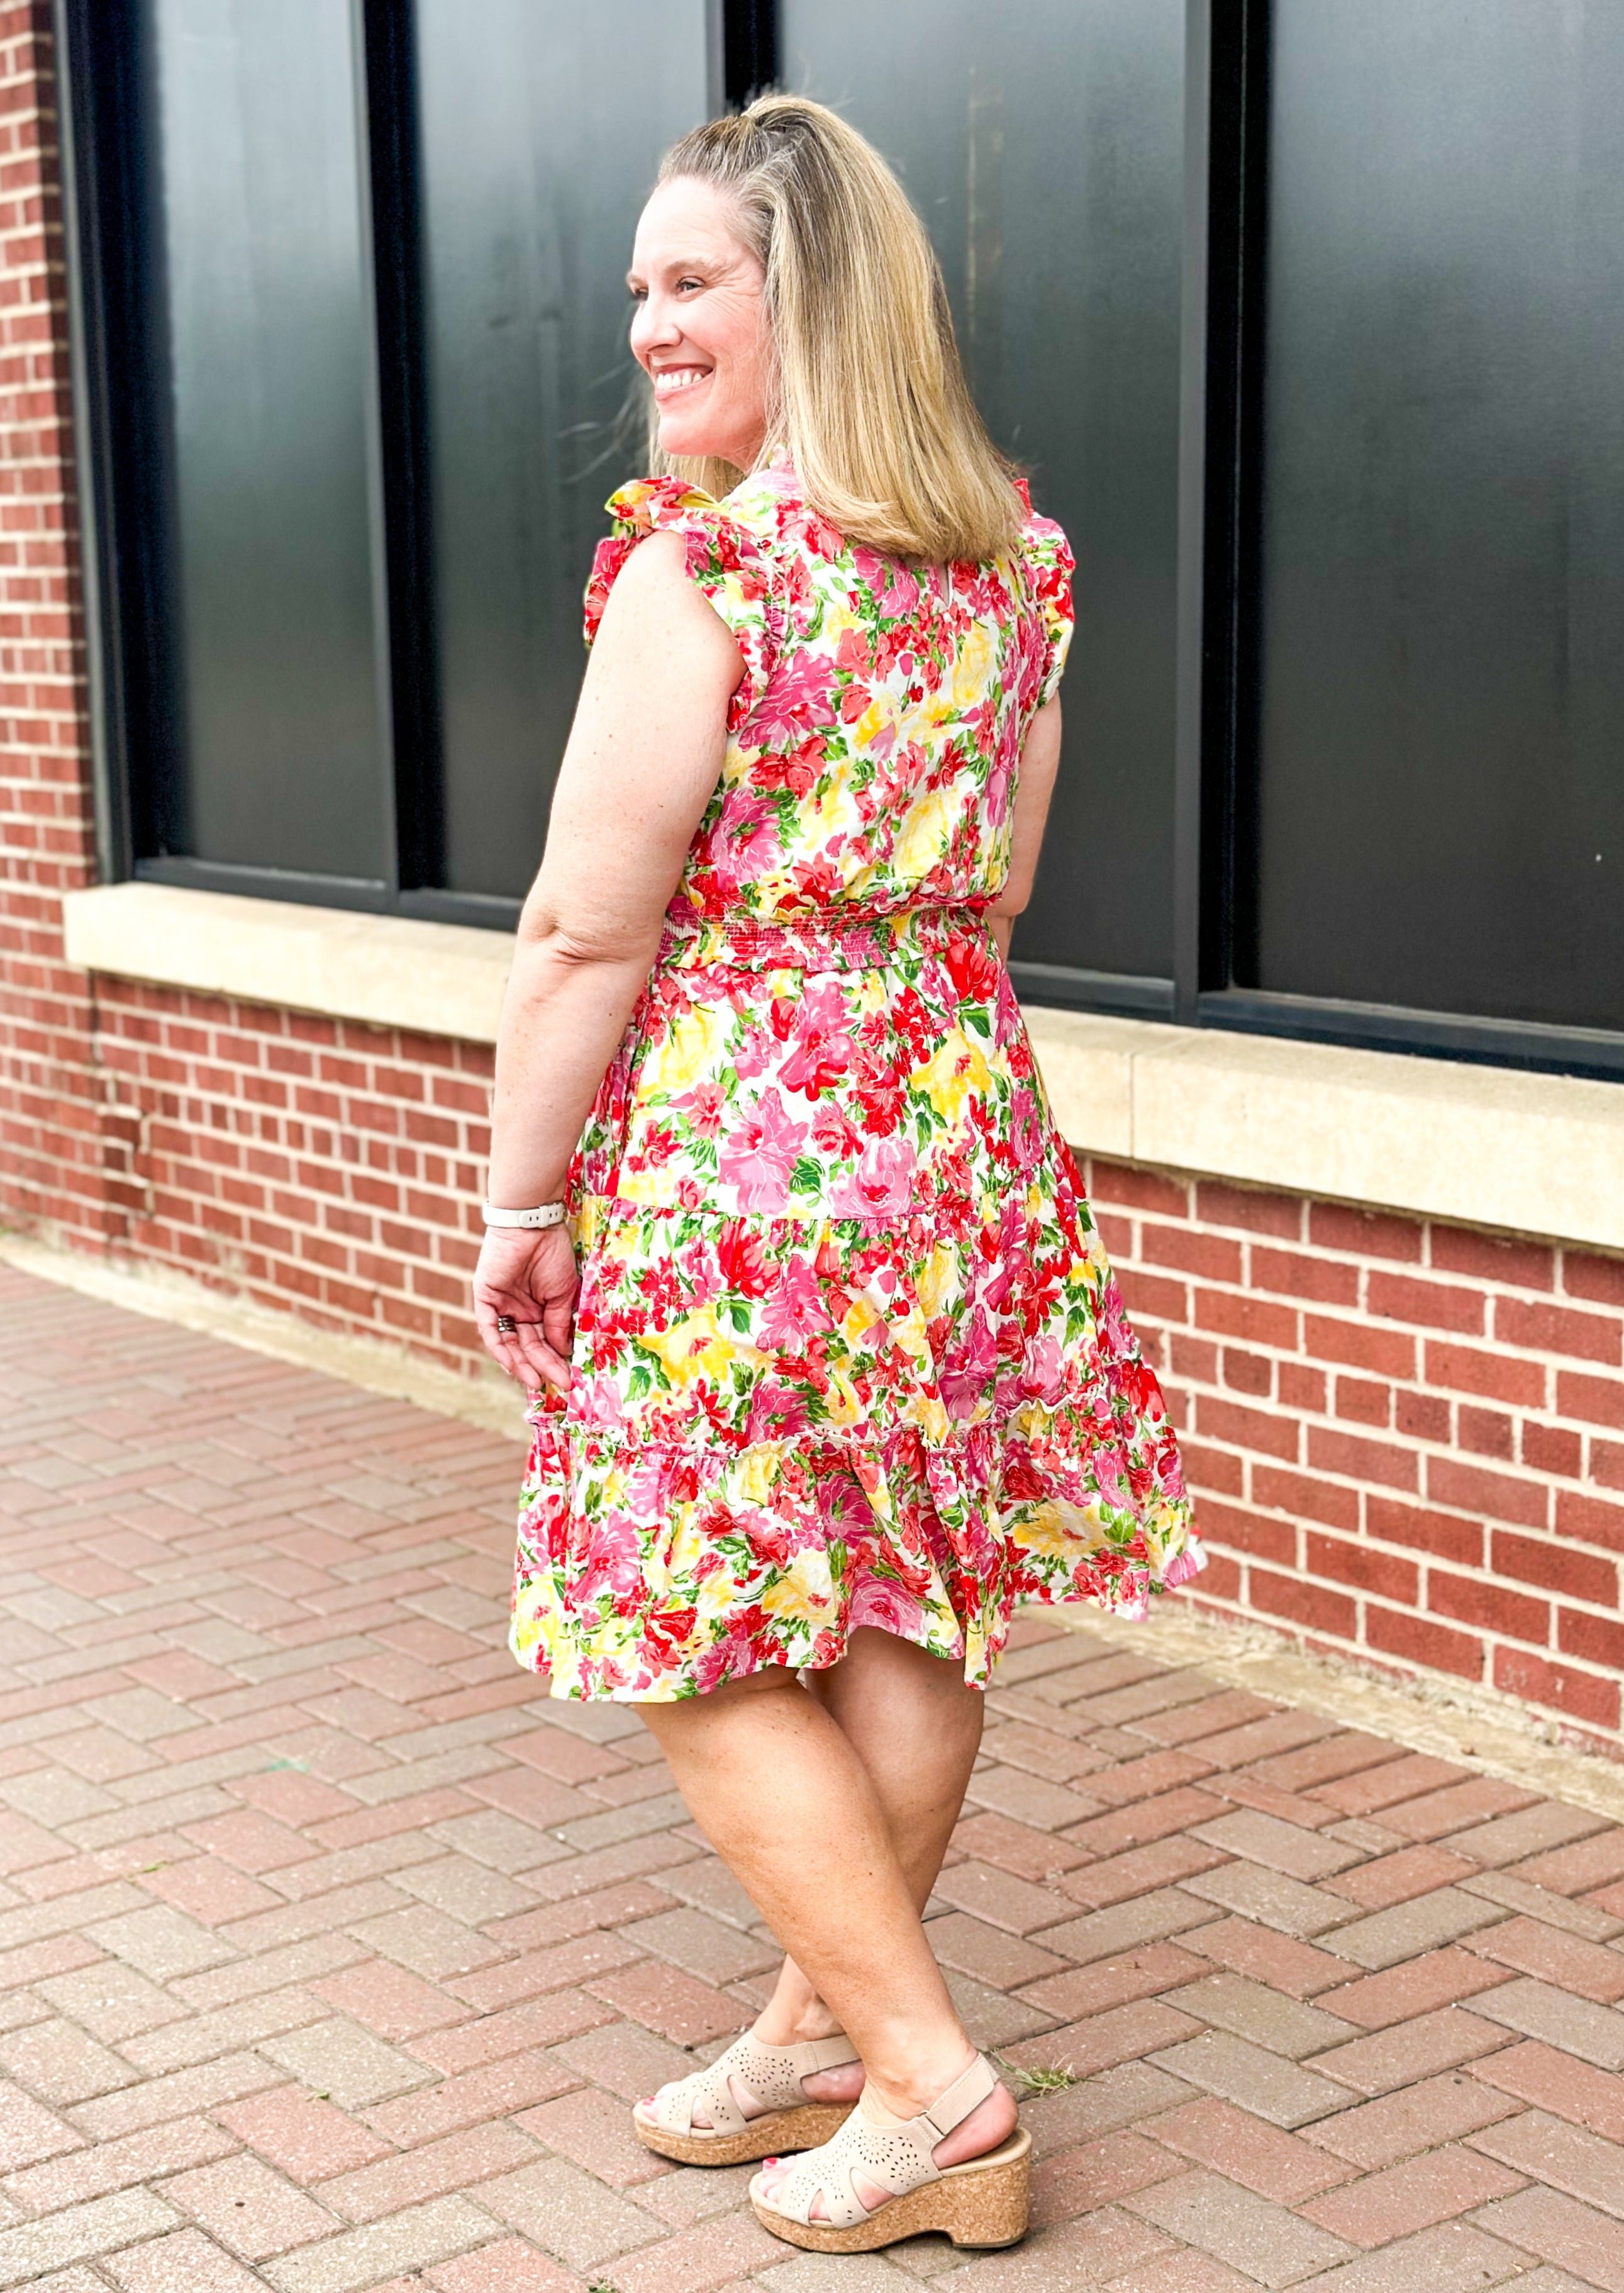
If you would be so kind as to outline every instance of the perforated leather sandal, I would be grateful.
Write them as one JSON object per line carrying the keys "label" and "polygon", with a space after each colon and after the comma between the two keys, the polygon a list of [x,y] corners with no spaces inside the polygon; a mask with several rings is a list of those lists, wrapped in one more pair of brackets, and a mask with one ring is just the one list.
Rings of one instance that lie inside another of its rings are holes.
{"label": "perforated leather sandal", "polygon": [[[769,2046],[747,2032],[705,2069],[681,2080],[647,2103],[635,2103],[633,2113],[637,2137],[656,2152],[683,2164],[723,2166],[793,2151],[824,2143],[836,2131],[852,2109],[850,2102],[819,2103],[805,2096],[803,2079],[859,2061],[857,2051],[844,2034],[783,2047]],[[735,2079],[760,2112],[747,2117],[734,2099],[729,2079]],[[696,2108],[710,2119],[709,2128],[692,2125]]]}
{"label": "perforated leather sandal", "polygon": [[[836,2135],[820,2148],[800,2156],[770,2201],[759,2174],[751,2180],[750,2196],[757,2218],[771,2232],[804,2249],[839,2253],[872,2250],[925,2232],[945,2232],[956,2246],[996,2247],[1015,2243],[1024,2235],[1028,2222],[1030,2135],[1020,2127],[995,2151],[961,2164],[938,2168],[933,2151],[998,2087],[998,2078],[984,2056],[979,2056],[925,2113],[893,2126],[877,2127],[854,2108]],[[894,2194],[871,2211],[862,2204],[852,2180],[853,2168]],[[820,2192],[827,2220],[812,2220],[811,2208]]]}

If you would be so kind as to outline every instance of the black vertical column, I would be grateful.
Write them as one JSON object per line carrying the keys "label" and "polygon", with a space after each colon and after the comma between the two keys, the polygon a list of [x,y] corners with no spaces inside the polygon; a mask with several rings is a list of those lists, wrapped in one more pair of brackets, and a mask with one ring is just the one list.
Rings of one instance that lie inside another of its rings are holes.
{"label": "black vertical column", "polygon": [[776,85],[780,76],[780,54],[778,0],[715,0],[720,23],[722,107],[743,108],[757,94]]}

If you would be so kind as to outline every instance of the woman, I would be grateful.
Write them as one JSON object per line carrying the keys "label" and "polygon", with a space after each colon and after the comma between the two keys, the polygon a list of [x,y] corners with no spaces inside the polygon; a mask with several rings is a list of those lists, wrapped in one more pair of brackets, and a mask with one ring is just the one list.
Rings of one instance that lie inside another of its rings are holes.
{"label": "woman", "polygon": [[691,134],[669,154],[635,235],[632,347],[650,380],[665,474],[618,493],[587,596],[593,652],[518,946],[498,1045],[488,1235],[474,1286],[484,1342],[536,1395],[514,1596],[514,1649],[562,1695],[636,1702],[693,1812],[791,1954],[753,2031],[708,2067],[637,2106],[635,2129],[650,2148],[687,2163],[769,2159],[751,2186],[759,2218],[792,2244],[852,2251],[938,2227],[965,2244],[1011,2242],[1025,2227],[1026,2144],[1013,2100],[964,2033],[920,1924],[978,1747],[985,1681],[1017,1599],[1093,1598],[1129,1610],[1198,1565],[1160,1395],[1129,1333],[1069,1155],[1053,1130],[1002,956],[1030,887],[1058,754],[1071,555],[988,442],[964,385],[934,258],[901,188],[870,146],[821,106],[777,96]]}

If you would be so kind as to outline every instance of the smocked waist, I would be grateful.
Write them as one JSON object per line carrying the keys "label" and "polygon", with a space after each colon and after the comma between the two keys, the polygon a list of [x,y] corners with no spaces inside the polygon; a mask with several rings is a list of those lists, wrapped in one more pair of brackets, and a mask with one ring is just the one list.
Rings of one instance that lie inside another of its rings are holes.
{"label": "smocked waist", "polygon": [[658,960],[664,966],[820,971],[881,968],[911,955],[946,954],[955,940],[984,938],[988,929],[985,910],[965,903],[913,908],[866,916],[843,914],[838,908],[767,920],[742,915],[716,918],[667,913]]}

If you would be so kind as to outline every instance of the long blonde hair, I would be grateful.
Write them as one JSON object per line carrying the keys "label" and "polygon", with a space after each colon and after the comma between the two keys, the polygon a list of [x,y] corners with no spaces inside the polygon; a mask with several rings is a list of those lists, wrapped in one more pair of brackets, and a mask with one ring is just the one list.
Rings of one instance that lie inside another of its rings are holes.
{"label": "long blonde hair", "polygon": [[[690,132],[666,154],[658,180],[694,179],[713,183],[731,199],[766,273],[766,307],[776,353],[776,388],[764,453],[788,449],[807,500],[850,540],[917,562],[985,561],[1010,547],[1022,521],[1011,467],[990,442],[964,377],[940,269],[922,224],[893,172],[872,145],[829,109],[804,97],[773,94]],[[721,496],[744,474],[727,463],[662,458],[655,446],[654,466]]]}

